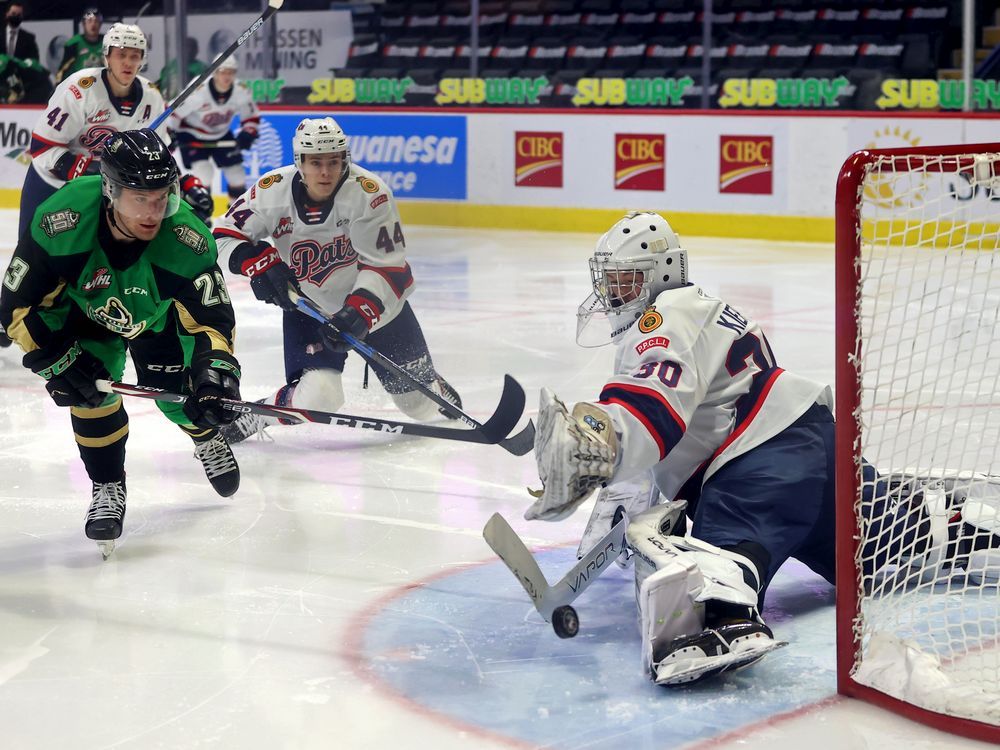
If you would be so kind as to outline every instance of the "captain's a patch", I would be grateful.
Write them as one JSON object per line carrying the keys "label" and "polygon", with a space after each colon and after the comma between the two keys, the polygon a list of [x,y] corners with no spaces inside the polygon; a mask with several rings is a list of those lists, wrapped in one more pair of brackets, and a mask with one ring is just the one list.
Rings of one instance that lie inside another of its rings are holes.
{"label": "captain's a patch", "polygon": [[173,230],[179,242],[189,247],[198,255],[204,254],[208,249],[208,241],[203,235],[194,229],[186,225],[182,225],[174,228]]}

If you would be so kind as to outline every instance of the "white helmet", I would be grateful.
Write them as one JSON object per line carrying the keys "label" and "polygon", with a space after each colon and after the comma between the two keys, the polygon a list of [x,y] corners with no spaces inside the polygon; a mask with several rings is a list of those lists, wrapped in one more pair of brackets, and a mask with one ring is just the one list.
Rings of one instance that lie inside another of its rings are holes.
{"label": "white helmet", "polygon": [[[662,291],[687,285],[687,257],[677,235],[663,217],[653,212],[632,212],[620,220],[598,240],[593,256],[589,261],[593,292],[581,305],[578,311],[577,341],[582,346],[599,346],[615,340],[629,329]],[[599,331],[600,327],[589,325],[596,316],[608,320],[611,329]]]}
{"label": "white helmet", "polygon": [[216,70],[218,71],[231,70],[235,72],[238,71],[238,63],[235,56],[229,56],[223,60],[217,65]]}
{"label": "white helmet", "polygon": [[332,117],[319,118],[302,120],[296,129],[293,139],[293,153],[296,166],[301,170],[304,156],[308,154],[337,153],[344,153],[345,169],[350,165],[350,155],[347,138],[342,129]]}
{"label": "white helmet", "polygon": [[112,25],[104,35],[103,40],[103,54],[106,61],[112,47],[141,49],[144,62],[146,57],[147,47],[147,40],[141,29],[137,25],[120,23],[121,22]]}

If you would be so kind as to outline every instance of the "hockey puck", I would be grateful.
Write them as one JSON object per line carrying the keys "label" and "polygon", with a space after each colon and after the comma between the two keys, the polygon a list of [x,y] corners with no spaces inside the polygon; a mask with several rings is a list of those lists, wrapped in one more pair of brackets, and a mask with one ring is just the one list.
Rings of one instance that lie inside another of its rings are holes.
{"label": "hockey puck", "polygon": [[576,611],[571,605],[563,605],[553,610],[551,623],[557,636],[564,639],[575,637],[579,631],[579,619]]}

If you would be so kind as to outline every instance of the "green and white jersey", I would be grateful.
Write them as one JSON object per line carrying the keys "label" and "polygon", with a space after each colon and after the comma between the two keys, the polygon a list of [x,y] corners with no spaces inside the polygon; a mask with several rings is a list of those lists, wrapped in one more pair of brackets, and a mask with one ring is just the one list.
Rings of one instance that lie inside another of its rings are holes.
{"label": "green and white jersey", "polygon": [[96,41],[90,43],[83,34],[76,34],[65,43],[63,57],[55,78],[57,84],[71,74],[87,68],[104,67],[103,44],[103,35],[99,35]]}
{"label": "green and white jersey", "polygon": [[0,323],[25,351],[60,347],[77,338],[103,338],[113,335],[128,339],[162,331],[174,317],[168,314],[173,308],[180,328],[195,339],[194,356],[214,350],[233,353],[234,314],[222,274],[218,266],[216,245],[209,230],[182,201],[176,214],[165,219],[156,237],[150,241],[121,242],[114,239],[104,217],[99,175],[72,180],[38,207],[29,232],[20,240],[4,278],[0,304]]}

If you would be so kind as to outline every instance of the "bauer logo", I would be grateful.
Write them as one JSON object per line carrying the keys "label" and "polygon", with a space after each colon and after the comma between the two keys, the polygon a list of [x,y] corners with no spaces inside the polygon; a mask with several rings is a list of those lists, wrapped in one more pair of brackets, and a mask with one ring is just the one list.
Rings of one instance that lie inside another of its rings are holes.
{"label": "bauer logo", "polygon": [[616,189],[627,190],[646,190],[661,191],[665,189],[665,136],[661,134],[615,134],[615,158],[614,185]]}
{"label": "bauer logo", "polygon": [[741,136],[721,135],[720,141],[719,193],[727,193],[773,195],[773,136]]}
{"label": "bauer logo", "polygon": [[547,187],[561,188],[563,184],[563,142],[564,136],[562,132],[526,132],[516,131],[515,137],[514,186]]}

